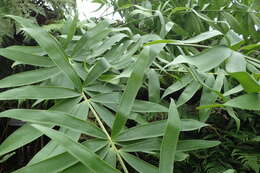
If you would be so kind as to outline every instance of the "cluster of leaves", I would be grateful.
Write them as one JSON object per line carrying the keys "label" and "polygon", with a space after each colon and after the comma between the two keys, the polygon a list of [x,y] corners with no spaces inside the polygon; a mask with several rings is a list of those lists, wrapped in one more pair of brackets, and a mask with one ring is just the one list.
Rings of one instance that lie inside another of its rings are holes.
{"label": "cluster of leaves", "polygon": [[[227,173],[239,171],[236,166],[240,163],[244,165],[242,171],[252,170],[259,173],[259,150],[256,146],[259,142],[257,121],[249,130],[240,125],[243,117],[243,125],[252,117],[259,116],[260,106],[260,64],[258,47],[259,19],[257,1],[251,1],[247,3],[220,1],[216,3],[207,3],[203,1],[160,1],[152,2],[143,0],[140,4],[112,2],[127,22],[123,26],[113,27],[106,19],[98,24],[89,21],[82,27],[77,27],[77,16],[66,24],[62,35],[56,38],[30,20],[15,16],[8,16],[20,24],[23,30],[37,42],[40,46],[12,46],[0,49],[0,55],[15,61],[15,65],[22,64],[36,66],[35,70],[15,74],[0,80],[0,88],[10,88],[0,94],[0,100],[36,100],[30,109],[12,109],[1,112],[0,117],[22,120],[28,122],[10,135],[0,146],[0,155],[5,155],[12,151],[29,143],[44,134],[51,138],[50,142],[29,161],[28,165],[14,172],[97,172],[136,172],[145,173],[149,172],[172,173],[174,169],[174,162],[177,161],[175,172],[183,172],[184,167],[194,172],[223,172]],[[222,131],[215,128],[214,116],[231,117],[230,124],[222,123],[219,127]],[[51,103],[53,106],[46,110],[36,109],[37,104]],[[236,162],[231,164],[219,161],[229,154]],[[202,167],[187,167],[187,164],[196,165],[198,160],[192,158],[205,158],[205,162],[199,163]],[[244,15],[248,17],[247,24],[243,23]],[[237,30],[238,25],[243,31]],[[206,154],[203,149],[208,149]]]}

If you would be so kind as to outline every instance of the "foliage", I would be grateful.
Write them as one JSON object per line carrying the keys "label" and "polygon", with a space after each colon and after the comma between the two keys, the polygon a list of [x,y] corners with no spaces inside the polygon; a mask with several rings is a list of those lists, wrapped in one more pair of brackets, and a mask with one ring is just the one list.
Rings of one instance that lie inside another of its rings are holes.
{"label": "foliage", "polygon": [[9,14],[21,16],[29,18],[37,23],[41,25],[45,24],[49,24],[65,18],[67,16],[73,12],[75,13],[76,6],[76,2],[73,0],[35,0],[22,0],[24,1],[16,0],[1,0],[0,5],[0,46],[2,47],[8,45],[26,43],[26,39],[21,41],[22,34],[19,35],[20,30],[19,25],[15,25],[15,23],[8,19],[4,18],[4,16]]}
{"label": "foliage", "polygon": [[[90,20],[80,25],[76,16],[57,31],[62,34],[55,37],[45,29],[22,17],[11,15],[6,16],[14,20],[21,25],[22,30],[31,36],[40,46],[12,46],[0,49],[0,55],[14,61],[14,65],[22,64],[34,66],[35,70],[15,74],[0,80],[0,87],[5,89],[0,95],[0,100],[35,101],[28,109],[10,109],[0,113],[0,118],[11,118],[27,122],[7,138],[0,146],[0,155],[4,156],[3,161],[9,158],[7,154],[31,142],[44,134],[52,140],[36,154],[25,167],[17,170],[15,172],[118,172],[138,172],[142,173],[153,172],[166,173],[179,172],[248,172],[259,172],[259,130],[260,90],[259,30],[256,26],[260,23],[257,1],[215,1],[211,3],[204,1],[143,1],[134,3],[130,1],[109,1],[124,18],[124,23],[111,23],[105,19],[97,23]],[[43,110],[39,105],[47,103],[51,106]],[[98,1],[103,4],[108,2]]]}

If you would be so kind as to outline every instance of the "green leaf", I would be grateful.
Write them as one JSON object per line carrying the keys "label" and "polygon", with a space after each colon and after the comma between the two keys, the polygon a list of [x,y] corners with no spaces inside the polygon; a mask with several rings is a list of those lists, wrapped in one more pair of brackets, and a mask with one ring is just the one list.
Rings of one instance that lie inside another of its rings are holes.
{"label": "green leaf", "polygon": [[232,50],[226,47],[222,46],[217,46],[219,47],[212,48],[200,54],[193,56],[185,56],[181,55],[174,59],[174,61],[168,64],[166,67],[174,65],[183,63],[187,63],[191,65],[195,65],[201,72],[205,72],[210,70],[218,66],[226,59],[232,55]]}
{"label": "green leaf", "polygon": [[[137,126],[132,128],[127,129],[121,132],[115,140],[118,141],[129,141],[134,140],[143,139],[161,136],[164,134],[164,130],[166,126],[166,121],[162,120],[163,121],[150,122],[152,123]],[[199,129],[208,125],[204,123],[193,119],[184,119],[182,120],[181,121],[181,131],[191,131]]]}
{"label": "green leaf", "polygon": [[149,47],[145,47],[142,52],[141,52],[139,57],[135,64],[135,67],[129,79],[128,80],[127,85],[123,94],[121,98],[116,116],[116,118],[113,124],[112,131],[112,137],[114,137],[118,135],[124,126],[127,119],[131,111],[136,96],[138,91],[142,84],[145,70],[148,68],[150,60],[150,49]]}
{"label": "green leaf", "polygon": [[71,19],[68,23],[67,32],[67,38],[64,44],[64,49],[66,49],[71,40],[72,40],[77,28],[78,18],[78,14],[76,14],[73,19],[72,21]]}
{"label": "green leaf", "polygon": [[149,81],[148,85],[149,101],[157,103],[161,102],[160,101],[160,83],[159,76],[155,70],[151,69],[148,75],[148,81]]}
{"label": "green leaf", "polygon": [[93,124],[87,121],[82,120],[71,115],[67,113],[55,111],[43,110],[22,109],[12,109],[0,113],[0,117],[3,117],[16,119],[33,123],[41,124],[46,125],[58,125],[66,127],[71,129],[75,131],[81,132],[91,136],[94,136],[100,138],[106,138],[102,130],[101,130]]}
{"label": "green leaf", "polygon": [[208,31],[200,34],[194,37],[187,40],[179,41],[180,42],[186,44],[188,44],[199,43],[199,42],[207,40],[220,35],[224,35],[222,33],[216,30],[211,30],[213,31]]}
{"label": "green leaf", "polygon": [[[25,124],[10,135],[1,143],[0,148],[0,156],[16,149],[22,146],[27,144],[36,139],[42,135],[42,133],[32,127],[28,124]],[[52,107],[49,109],[52,110],[59,111],[70,112],[74,106],[75,105],[79,102],[80,98],[72,98],[74,99],[69,99],[63,100],[57,103]]]}
{"label": "green leaf", "polygon": [[60,132],[58,132],[52,129],[47,128],[43,126],[33,124],[31,126],[42,132],[52,139],[53,140],[62,146],[74,157],[82,163],[87,167],[93,172],[96,173],[100,173],[104,172],[109,173],[119,173],[119,171],[113,168],[105,162],[98,157],[100,156],[97,155],[91,150],[85,146],[79,143],[75,142],[68,137],[64,135]]}
{"label": "green leaf", "polygon": [[100,58],[102,59],[99,59],[96,63],[90,70],[88,73],[88,74],[84,82],[84,86],[90,85],[91,84],[97,80],[103,73],[107,72],[110,68],[111,67],[109,63],[105,58]]}
{"label": "green leaf", "polygon": [[[63,148],[54,142],[53,141],[49,141],[39,152],[38,151],[30,161],[29,164],[30,165],[41,161],[59,154],[65,151]],[[87,102],[81,102],[73,107],[73,110],[72,110],[70,115],[80,119],[87,122],[88,124],[88,121],[86,121],[88,114],[89,108]],[[73,130],[70,129],[65,127],[61,127],[60,126],[59,131],[70,137],[75,141],[78,141],[82,133],[83,132],[76,131],[75,129]]]}
{"label": "green leaf", "polygon": [[260,109],[260,94],[246,94],[234,98],[230,100],[223,104],[224,106],[237,108],[241,109],[250,110],[254,110],[259,111]]}
{"label": "green leaf", "polygon": [[[34,172],[41,173],[47,173],[45,172],[51,173],[55,173],[64,170],[64,169],[69,170],[75,165],[79,165],[83,166],[85,170],[89,169],[87,168],[83,165],[75,158],[67,152],[64,152],[60,154],[47,159],[34,164],[28,165],[14,172],[15,173],[25,173],[23,172],[30,173],[36,173]],[[103,147],[108,143],[105,141],[101,140],[97,140],[93,139],[95,140],[88,140],[82,143],[82,144],[90,149],[94,152],[98,151],[98,150]]]}
{"label": "green leaf", "polygon": [[[129,152],[143,152],[160,151],[161,143],[161,139],[157,138],[153,138],[149,139],[145,139],[140,141],[138,141],[128,144],[124,144],[121,149],[122,151]],[[220,142],[219,141],[201,140],[179,140],[178,142],[176,151],[179,152],[186,152],[196,150],[209,148],[214,147],[220,144]]]}
{"label": "green leaf", "polygon": [[227,96],[238,93],[239,92],[243,91],[243,87],[241,85],[237,85],[237,86],[227,91],[223,94],[223,96]]}
{"label": "green leaf", "polygon": [[241,25],[237,19],[231,14],[227,12],[222,12],[221,15],[223,15],[223,16],[226,20],[233,30],[240,34],[244,33],[243,32],[243,29]]}
{"label": "green leaf", "polygon": [[[212,89],[218,92],[220,92],[222,88],[224,81],[225,75],[223,71],[219,71],[217,77],[215,81],[213,75],[209,75],[209,76],[206,82],[209,84]],[[217,95],[207,88],[206,87],[204,88],[203,89],[200,104],[201,106],[215,103],[215,102],[217,99],[218,98]],[[206,108],[208,109],[203,109],[199,111],[199,117],[201,121],[206,121],[208,118],[211,112],[211,109],[210,109]]]}
{"label": "green leaf", "polygon": [[78,163],[74,165],[61,172],[62,173],[70,173],[74,172],[81,173],[92,173],[87,167],[80,163]]}
{"label": "green leaf", "polygon": [[108,151],[104,159],[107,163],[109,163],[112,167],[116,168],[117,158],[116,152],[113,148],[109,147],[108,150]]}
{"label": "green leaf", "polygon": [[127,153],[120,151],[120,154],[128,164],[136,170],[141,173],[158,173],[158,168],[140,159],[139,158]]}
{"label": "green leaf", "polygon": [[[25,53],[35,55],[42,56],[48,54],[45,51],[44,52],[40,46],[21,46],[13,45],[15,46],[10,46],[4,49],[11,50],[12,50]],[[48,58],[50,62],[52,61]]]}
{"label": "green leaf", "polygon": [[80,96],[81,94],[73,90],[65,88],[58,87],[54,87],[36,86],[24,86],[26,87],[22,87],[8,90],[0,93],[0,100],[8,100],[27,99],[56,99],[71,98]]}
{"label": "green leaf", "polygon": [[236,73],[231,73],[230,75],[240,82],[240,83],[246,92],[251,93],[256,93],[260,92],[260,84],[258,84],[258,82],[251,76],[246,72],[234,72]]}
{"label": "green leaf", "polygon": [[201,140],[181,140],[178,142],[177,151],[180,152],[184,152],[196,150],[209,148],[214,147],[220,144],[222,142],[217,141]]}
{"label": "green leaf", "polygon": [[168,108],[159,104],[151,102],[140,100],[135,100],[132,110],[134,112],[168,112]]}
{"label": "green leaf", "polygon": [[119,150],[126,152],[144,152],[155,151],[155,150],[159,151],[161,146],[161,139],[157,138],[149,138],[151,139],[147,138],[149,139],[139,140],[135,141],[128,144],[122,144],[122,148]]}
{"label": "green leaf", "polygon": [[183,76],[180,80],[179,80],[174,83],[166,89],[162,97],[163,98],[170,94],[179,90],[183,88],[190,83],[193,79],[190,74],[188,75]]}
{"label": "green leaf", "polygon": [[[192,45],[192,44],[202,42],[200,41],[204,41],[219,35],[222,35],[222,33],[216,30],[212,30],[212,31],[205,32],[198,35],[194,37],[187,40],[158,40],[147,43],[146,45],[151,45],[155,44],[164,43],[176,45],[188,45],[192,46]],[[202,45],[193,45],[194,46],[204,46]]]}
{"label": "green leaf", "polygon": [[233,51],[232,55],[227,59],[226,67],[226,71],[230,73],[238,72],[242,72],[244,71],[245,73],[246,69],[246,65],[247,63],[243,55],[237,52]]}
{"label": "green leaf", "polygon": [[176,104],[178,107],[182,105],[192,98],[193,96],[201,87],[200,83],[196,82],[190,82],[192,83],[188,84],[188,86],[187,86],[179,97]]}
{"label": "green leaf", "polygon": [[181,130],[181,121],[178,113],[177,106],[176,106],[174,101],[172,99],[171,101],[166,126],[164,132],[163,138],[160,151],[159,171],[159,173],[173,173],[175,155],[176,153],[177,143],[179,139],[179,135]]}
{"label": "green leaf", "polygon": [[0,80],[0,88],[16,87],[19,86],[31,84],[35,83],[51,78],[51,77],[60,73],[60,70],[56,68],[44,68],[40,69],[24,72],[19,73],[12,75]]}
{"label": "green leaf", "polygon": [[115,118],[113,114],[107,109],[105,107],[95,103],[91,102],[90,102],[91,104],[94,108],[102,120],[111,128],[112,126],[112,124]]}
{"label": "green leaf", "polygon": [[46,67],[51,67],[55,66],[55,65],[49,57],[43,56],[34,55],[29,53],[25,53],[12,48],[12,49],[8,47],[9,48],[0,48],[0,55],[12,60],[15,61],[25,64],[37,66]]}
{"label": "green leaf", "polygon": [[237,129],[237,133],[239,131],[240,127],[240,120],[237,116],[235,111],[231,108],[226,108],[227,111],[229,115],[233,118],[236,123]]}
{"label": "green leaf", "polygon": [[[168,112],[168,109],[165,107],[159,104],[147,101],[141,100],[137,100],[137,98],[134,102],[133,106],[131,111],[136,112]],[[98,103],[104,104],[111,107],[112,108],[116,111],[121,96],[120,93],[116,92],[112,92],[114,93],[109,93],[101,94],[94,96],[90,99],[90,101]]]}
{"label": "green leaf", "polygon": [[96,57],[101,55],[109,49],[111,49],[112,46],[117,45],[115,44],[124,38],[128,36],[125,34],[119,33],[117,34],[116,34],[110,37],[103,42],[101,46],[99,46],[99,48],[95,50],[91,56],[94,57]]}
{"label": "green leaf", "polygon": [[25,31],[34,38],[43,49],[47,52],[49,56],[52,60],[59,68],[62,71],[66,74],[69,79],[73,82],[75,87],[79,90],[81,90],[81,85],[82,85],[79,77],[69,62],[68,58],[58,41],[46,31],[40,27],[31,23],[31,21],[18,16],[9,15],[6,17],[9,17],[15,20],[21,24],[24,28],[22,29]]}

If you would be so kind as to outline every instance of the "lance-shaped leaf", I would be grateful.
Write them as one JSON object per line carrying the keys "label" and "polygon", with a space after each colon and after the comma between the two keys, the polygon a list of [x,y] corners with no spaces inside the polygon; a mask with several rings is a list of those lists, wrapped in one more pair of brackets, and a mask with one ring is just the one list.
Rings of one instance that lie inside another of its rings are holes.
{"label": "lance-shaped leaf", "polygon": [[86,78],[84,82],[84,86],[89,85],[96,81],[103,73],[107,72],[110,68],[111,67],[109,63],[105,58],[100,58],[102,59],[99,59],[96,63],[90,70],[88,73]]}
{"label": "lance-shaped leaf", "polygon": [[[150,122],[152,123],[137,126],[132,128],[130,128],[121,132],[117,138],[114,140],[119,141],[129,141],[134,140],[143,139],[161,136],[164,134],[164,130],[166,125],[166,121],[162,120],[163,121]],[[182,120],[181,121],[181,131],[191,131],[199,129],[206,126],[208,125],[204,123],[196,120],[190,119],[184,119]]]}
{"label": "lance-shaped leaf", "polygon": [[204,52],[194,56],[187,56],[181,55],[174,59],[174,61],[168,64],[166,67],[178,64],[185,63],[192,65],[195,65],[200,71],[205,72],[210,70],[218,66],[226,59],[231,56],[233,51],[230,49],[226,47],[222,46],[218,46],[218,47],[211,48]]}
{"label": "lance-shaped leaf", "polygon": [[160,101],[160,83],[159,76],[155,70],[150,70],[149,74],[148,75],[149,85],[148,85],[149,101],[157,103],[161,102]]}
{"label": "lance-shaped leaf", "polygon": [[77,28],[78,18],[78,14],[76,14],[73,19],[70,19],[67,24],[67,27],[64,28],[67,30],[67,37],[66,39],[63,47],[66,49],[71,40],[72,40]]}
{"label": "lance-shaped leaf", "polygon": [[11,60],[16,61],[23,64],[38,66],[45,67],[50,67],[55,66],[55,65],[49,57],[43,56],[34,55],[32,54],[23,52],[19,50],[13,49],[15,48],[11,48],[7,47],[9,48],[0,48],[0,55],[5,57]]}
{"label": "lance-shaped leaf", "polygon": [[179,90],[183,88],[190,83],[193,79],[191,75],[189,74],[184,76],[181,79],[175,82],[170,86],[166,89],[162,97],[163,98],[170,94]]}
{"label": "lance-shaped leaf", "polygon": [[237,72],[241,72],[246,71],[246,65],[247,63],[243,55],[240,53],[233,51],[232,56],[231,56],[227,59],[226,68],[227,72],[232,73]]}
{"label": "lance-shaped leaf", "polygon": [[[160,151],[161,143],[161,139],[157,138],[153,138],[151,139],[147,139],[130,143],[131,144],[124,144],[121,149],[122,151],[129,152],[145,152]],[[179,140],[178,142],[176,151],[179,152],[186,152],[196,150],[209,148],[214,147],[220,144],[220,142],[219,141],[203,140]]]}
{"label": "lance-shaped leaf", "polygon": [[158,168],[140,159],[139,158],[132,155],[124,152],[122,151],[120,151],[120,154],[128,164],[140,173],[158,173]]}
{"label": "lance-shaped leaf", "polygon": [[233,77],[240,82],[240,83],[246,92],[251,93],[256,93],[260,92],[260,84],[251,76],[246,72],[234,72],[236,73],[231,73],[232,78]]}
{"label": "lance-shaped leaf", "polygon": [[[28,164],[30,165],[41,161],[59,154],[63,152],[65,152],[64,151],[63,147],[59,146],[59,145],[52,141],[50,141],[38,152],[34,156],[30,161]],[[76,105],[73,109],[70,115],[77,118],[81,119],[85,121],[87,119],[89,108],[87,103],[85,102],[81,102],[81,103]],[[75,141],[78,141],[82,133],[82,132],[79,131],[74,129],[70,129],[65,127],[61,127],[60,129],[59,127],[59,131],[70,137]],[[86,121],[87,123],[89,122],[87,121]]]}
{"label": "lance-shaped leaf", "polygon": [[176,106],[174,101],[172,99],[171,101],[168,116],[167,122],[165,128],[162,142],[161,147],[160,154],[159,169],[159,173],[173,173],[175,155],[176,153],[177,144],[179,139],[179,135],[181,130],[181,121],[178,113],[177,106]]}
{"label": "lance-shaped leaf", "polygon": [[150,45],[162,43],[173,44],[183,45],[187,44],[191,44],[198,43],[202,41],[204,41],[219,35],[223,35],[222,33],[216,30],[212,30],[212,31],[205,32],[198,35],[192,38],[185,40],[158,40],[147,43],[146,45]]}
{"label": "lance-shaped leaf", "polygon": [[[42,135],[42,133],[32,127],[28,124],[25,124],[10,135],[1,143],[0,148],[0,156],[1,156],[20,147],[25,145],[36,139]],[[49,109],[51,110],[67,112],[70,112],[73,108],[80,100],[80,98],[71,98],[73,99],[68,99],[58,102],[53,106]],[[52,127],[51,124],[50,127]]]}
{"label": "lance-shaped leaf", "polygon": [[[206,85],[208,85],[214,90],[220,92],[222,88],[225,75],[223,71],[219,71],[218,75],[217,76],[216,81],[213,75],[208,75],[208,77],[206,81]],[[217,95],[207,88],[205,86],[202,91],[202,97],[201,95],[200,105],[206,105],[215,103],[215,102],[217,99]],[[205,109],[203,109],[199,110],[199,117],[201,121],[206,121],[210,115],[211,109],[207,108]]]}
{"label": "lance-shaped leaf", "polygon": [[31,84],[35,83],[51,78],[51,77],[60,73],[60,71],[58,68],[54,67],[55,68],[44,68],[30,71],[24,72],[19,73],[12,75],[0,80],[0,88],[14,87]]}
{"label": "lance-shaped leaf", "polygon": [[196,81],[192,82],[187,86],[179,97],[176,104],[178,105],[176,106],[180,106],[182,105],[192,98],[197,91],[201,88],[201,86],[199,82],[194,82]]}
{"label": "lance-shaped leaf", "polygon": [[106,138],[102,130],[101,130],[93,124],[87,121],[82,120],[71,115],[67,113],[55,111],[42,110],[22,109],[12,109],[0,113],[0,117],[3,117],[16,119],[29,122],[32,123],[48,125],[58,125],[66,127],[71,129],[77,131],[84,133],[88,135],[97,137],[102,138]]}
{"label": "lance-shaped leaf", "polygon": [[[11,50],[13,50],[29,54],[41,56],[48,54],[45,51],[44,52],[40,46],[21,46],[13,45],[15,46],[10,46],[4,49]],[[51,63],[52,61],[48,58]]]}
{"label": "lance-shaped leaf", "polygon": [[105,162],[101,160],[99,156],[94,153],[93,151],[81,144],[73,141],[73,140],[66,136],[61,133],[49,128],[47,128],[43,126],[33,124],[32,126],[45,134],[53,140],[65,148],[72,156],[76,158],[87,167],[94,173],[100,173],[104,172],[109,173],[120,173],[119,171],[113,168]]}
{"label": "lance-shaped leaf", "polygon": [[[66,169],[67,170],[68,170],[78,164],[83,166],[85,170],[87,169],[85,166],[80,163],[77,159],[67,152],[64,152],[60,154],[47,159],[34,164],[28,165],[12,173],[36,173],[34,172],[41,173],[46,173],[46,172],[50,173],[54,173],[59,172]],[[93,139],[95,140],[86,140],[88,141],[81,143],[85,146],[90,149],[94,152],[98,151],[98,150],[103,147],[108,143],[105,141],[101,140],[97,140]]]}
{"label": "lance-shaped leaf", "polygon": [[236,97],[230,100],[223,104],[225,106],[237,108],[241,109],[250,110],[254,110],[259,111],[260,109],[260,94],[254,93],[256,94],[247,94]]}
{"label": "lance-shaped leaf", "polygon": [[30,20],[17,16],[9,15],[6,17],[10,17],[15,20],[24,27],[23,30],[25,31],[35,39],[42,48],[43,49],[47,52],[49,56],[55,64],[59,67],[61,71],[63,71],[74,84],[75,88],[79,90],[81,89],[81,85],[82,85],[79,77],[69,62],[68,58],[58,41],[46,31],[40,27],[36,25],[34,25]]}
{"label": "lance-shaped leaf", "polygon": [[116,118],[113,124],[112,132],[112,136],[116,136],[121,131],[124,126],[127,119],[130,113],[136,96],[138,91],[142,84],[145,70],[146,70],[149,65],[150,59],[150,49],[149,47],[145,47],[138,58],[138,59],[135,64],[135,67],[129,79],[128,80],[127,85],[123,94],[121,98],[116,116]]}
{"label": "lance-shaped leaf", "polygon": [[73,90],[65,88],[58,87],[54,87],[36,86],[24,86],[26,87],[22,87],[8,90],[0,93],[0,100],[9,100],[28,99],[56,99],[71,98],[80,96],[81,94]]}

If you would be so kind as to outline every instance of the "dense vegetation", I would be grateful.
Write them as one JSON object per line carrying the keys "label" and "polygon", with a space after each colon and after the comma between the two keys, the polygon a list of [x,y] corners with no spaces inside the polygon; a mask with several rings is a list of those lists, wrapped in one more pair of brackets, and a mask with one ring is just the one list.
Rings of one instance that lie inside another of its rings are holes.
{"label": "dense vegetation", "polygon": [[[55,22],[41,22],[31,19],[32,15],[30,9],[29,16],[7,12],[2,20],[18,27],[23,39],[18,45],[5,44],[0,50],[1,56],[12,61],[12,68],[22,67],[23,71],[0,79],[1,120],[12,119],[27,122],[5,138],[0,146],[0,162],[4,163],[19,153],[18,149],[40,138],[47,142],[34,156],[28,156],[28,164],[16,170],[2,170],[6,172],[25,173],[75,173],[111,173],[121,172],[128,173],[181,173],[185,172],[202,173],[259,173],[260,167],[260,46],[260,1],[256,0],[159,0],[146,0],[138,1],[128,0],[108,1],[95,0],[102,5],[111,6],[122,16],[122,21],[112,21],[101,18],[78,21],[77,10],[72,10],[73,17],[68,16],[67,21],[62,20],[66,15],[61,12],[55,17]],[[2,38],[13,38],[4,33]],[[67,4],[63,7],[74,7]],[[52,140],[48,141],[43,134]]]}

